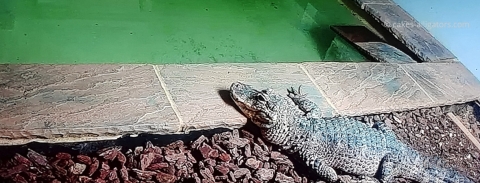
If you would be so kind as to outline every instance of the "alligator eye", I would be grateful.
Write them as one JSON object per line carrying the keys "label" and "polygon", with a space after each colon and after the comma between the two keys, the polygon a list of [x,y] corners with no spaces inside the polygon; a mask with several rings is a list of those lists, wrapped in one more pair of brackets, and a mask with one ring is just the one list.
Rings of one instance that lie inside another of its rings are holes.
{"label": "alligator eye", "polygon": [[266,101],[264,97],[261,95],[257,95],[256,98],[259,102],[260,101],[265,102]]}

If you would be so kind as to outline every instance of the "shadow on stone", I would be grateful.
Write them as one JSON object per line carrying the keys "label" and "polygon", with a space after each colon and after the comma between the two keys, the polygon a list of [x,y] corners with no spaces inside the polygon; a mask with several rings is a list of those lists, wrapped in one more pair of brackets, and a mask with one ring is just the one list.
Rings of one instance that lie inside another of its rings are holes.
{"label": "shadow on stone", "polygon": [[237,111],[243,115],[244,115],[243,113],[234,102],[232,98],[230,96],[230,91],[228,90],[218,90],[218,94],[219,94],[223,101],[229,105],[233,106]]}

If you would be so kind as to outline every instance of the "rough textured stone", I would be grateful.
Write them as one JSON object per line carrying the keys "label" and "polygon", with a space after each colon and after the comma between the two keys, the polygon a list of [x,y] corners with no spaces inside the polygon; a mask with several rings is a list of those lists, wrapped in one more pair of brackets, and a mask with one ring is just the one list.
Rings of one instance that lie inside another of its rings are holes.
{"label": "rough textured stone", "polygon": [[430,34],[426,28],[425,28],[417,21],[398,5],[394,4],[386,4],[368,3],[361,6],[364,9],[376,19],[388,30],[393,34],[423,61],[428,62],[437,62],[449,59],[457,59],[452,53]]}
{"label": "rough textured stone", "polygon": [[377,61],[387,63],[418,63],[409,56],[400,50],[392,46],[382,42],[365,42],[363,43],[354,43],[370,56],[377,60]]}
{"label": "rough textured stone", "polygon": [[393,111],[397,111],[403,109],[409,109],[431,104],[431,100],[397,64],[375,63],[304,63],[306,68],[323,91],[341,115],[353,115]]}
{"label": "rough textured stone", "polygon": [[413,64],[401,65],[405,70],[426,92],[433,100],[436,105],[441,105],[472,101],[480,98],[480,82],[471,72],[460,63],[423,63],[421,64]]}
{"label": "rough textured stone", "polygon": [[361,5],[362,7],[363,10],[363,5],[366,4],[393,4],[395,3],[391,0],[355,0],[357,4]]}
{"label": "rough textured stone", "polygon": [[0,144],[13,144],[24,143],[30,140],[45,141],[71,141],[75,138],[88,139],[89,137],[97,140],[111,138],[128,133],[141,133],[145,132],[158,133],[165,133],[172,132],[178,129],[178,120],[168,101],[152,66],[146,65],[0,65],[0,123],[2,127],[0,131]]}
{"label": "rough textured stone", "polygon": [[287,93],[287,88],[302,85],[302,91],[309,94],[316,103],[320,105],[324,116],[333,116],[333,110],[323,98],[321,93],[317,90],[311,81],[298,64],[195,64],[193,65],[170,65],[158,66],[160,74],[164,79],[167,86],[181,114],[183,123],[187,129],[206,129],[220,127],[238,127],[245,124],[246,119],[227,102],[233,103],[229,96],[228,89],[231,83],[239,80],[247,82],[259,87],[271,87],[280,92]]}

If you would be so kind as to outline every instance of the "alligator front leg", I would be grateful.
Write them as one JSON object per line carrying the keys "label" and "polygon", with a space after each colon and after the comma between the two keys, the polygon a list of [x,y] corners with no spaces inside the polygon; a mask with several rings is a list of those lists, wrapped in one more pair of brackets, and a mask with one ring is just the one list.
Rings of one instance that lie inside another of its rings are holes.
{"label": "alligator front leg", "polygon": [[333,168],[327,165],[320,160],[318,159],[312,159],[314,160],[307,161],[307,165],[313,169],[319,176],[329,182],[336,182],[340,179],[339,178],[337,174]]}
{"label": "alligator front leg", "polygon": [[294,103],[298,106],[300,110],[304,112],[308,119],[309,118],[320,118],[321,116],[320,114],[320,110],[316,103],[306,98],[306,94],[301,94],[300,89],[301,86],[299,86],[298,90],[296,90],[292,87],[289,89],[287,89],[288,93],[288,97],[291,98]]}

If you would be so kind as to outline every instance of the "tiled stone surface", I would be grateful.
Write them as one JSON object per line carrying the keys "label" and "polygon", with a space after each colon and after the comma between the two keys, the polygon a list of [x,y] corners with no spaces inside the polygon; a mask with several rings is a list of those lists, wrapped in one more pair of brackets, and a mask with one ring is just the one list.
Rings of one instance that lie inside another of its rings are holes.
{"label": "tiled stone surface", "polygon": [[397,64],[379,63],[304,63],[306,68],[324,92],[326,96],[341,115],[364,115],[362,114],[396,111],[416,108],[429,105],[433,102]]}
{"label": "tiled stone surface", "polygon": [[361,9],[364,9],[366,4],[396,4],[391,0],[355,0],[355,1],[359,6],[360,4]]}
{"label": "tiled stone surface", "polygon": [[391,32],[423,61],[428,62],[439,62],[448,59],[455,59],[456,57],[427,31],[422,25],[396,4],[365,4],[363,8]]}
{"label": "tiled stone surface", "polygon": [[435,102],[440,105],[471,101],[478,99],[480,99],[480,83],[476,77],[466,68],[461,63],[457,62],[458,63],[432,63],[410,64],[401,65],[405,70],[426,92]]}
{"label": "tiled stone surface", "polygon": [[231,100],[228,92],[221,92],[221,90],[228,90],[231,84],[236,81],[240,81],[254,86],[260,88],[271,88],[275,91],[286,95],[288,87],[297,87],[302,84],[302,92],[309,93],[308,97],[318,104],[323,110],[323,116],[333,116],[333,110],[315,87],[311,81],[298,64],[209,64],[203,65],[199,65],[170,65],[158,66],[160,73],[164,79],[167,87],[171,94],[180,112],[184,124],[187,130],[202,129],[210,129],[218,127],[227,127],[231,128],[241,126],[245,124],[246,118],[230,104]]}
{"label": "tiled stone surface", "polygon": [[380,62],[389,63],[418,63],[402,51],[392,46],[382,42],[357,42],[359,43],[354,43],[369,55],[375,59]]}
{"label": "tiled stone surface", "polygon": [[0,143],[15,143],[14,140],[24,139],[26,142],[30,139],[53,139],[57,141],[66,141],[70,138],[83,137],[109,137],[132,133],[150,132],[155,133],[165,133],[174,131],[178,129],[178,121],[168,101],[151,65],[32,65],[0,65]]}

